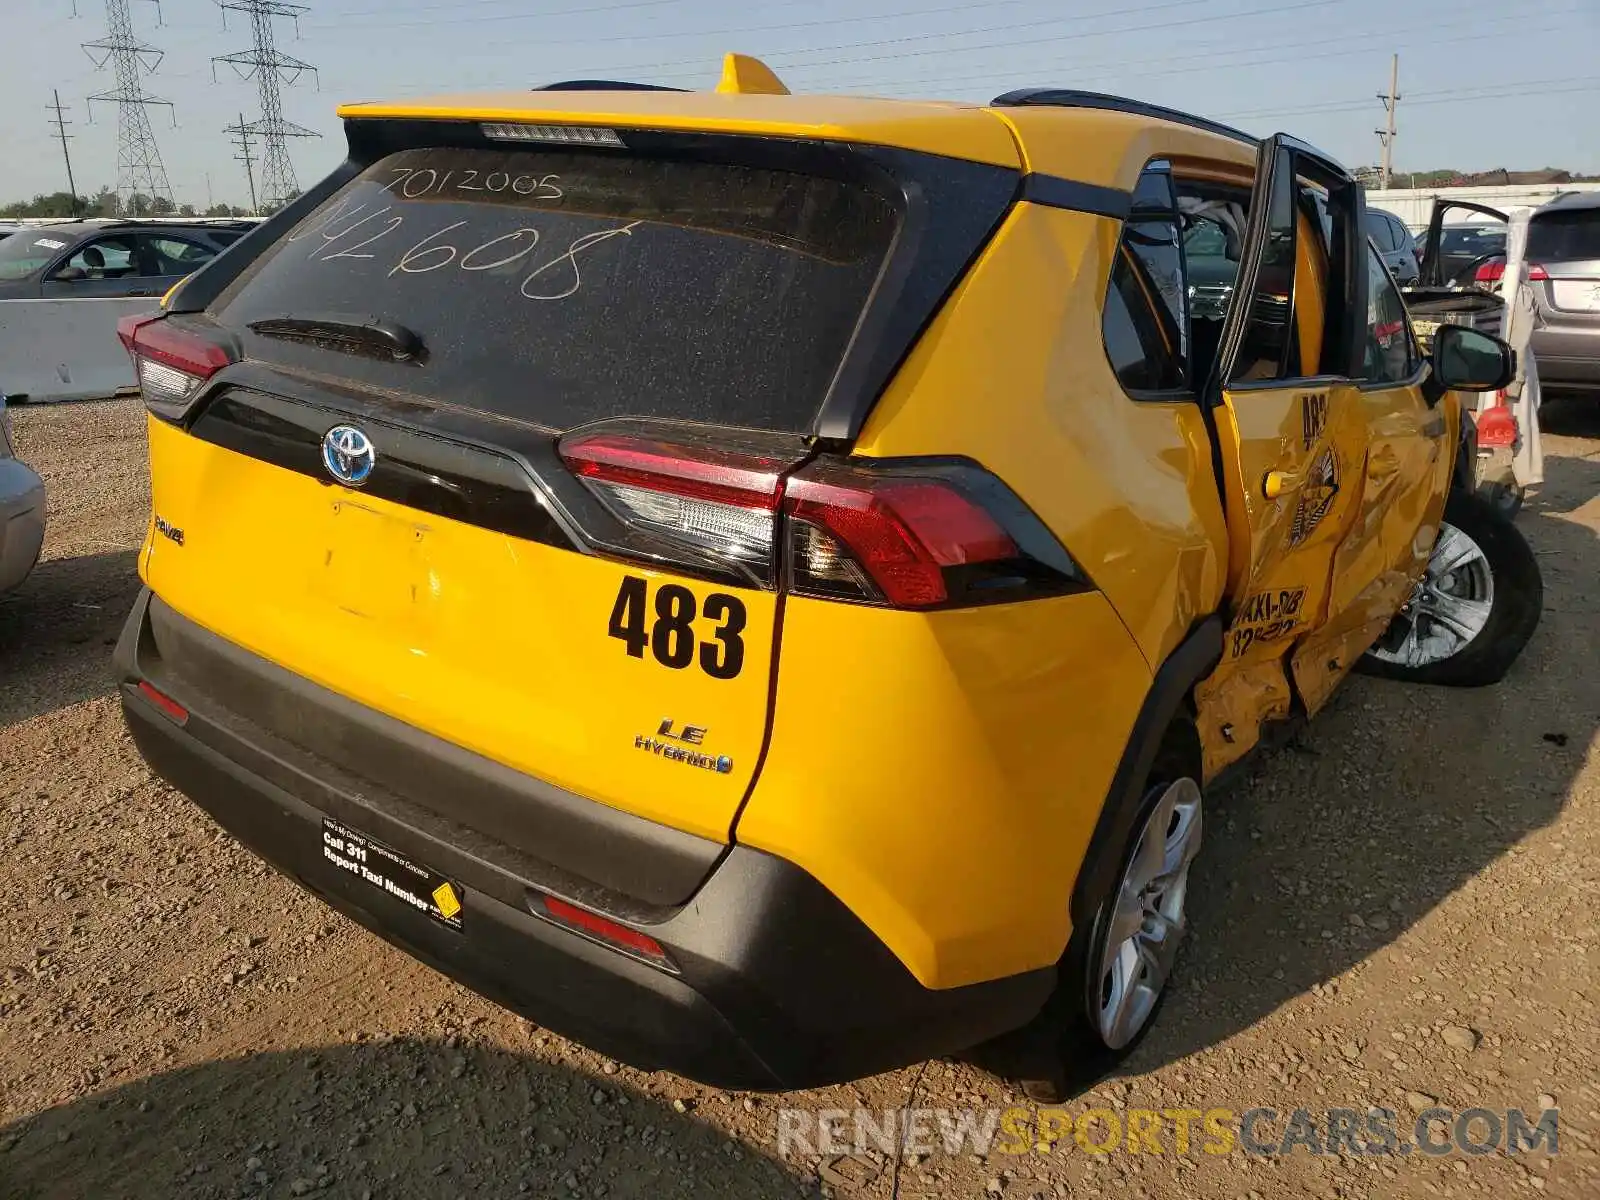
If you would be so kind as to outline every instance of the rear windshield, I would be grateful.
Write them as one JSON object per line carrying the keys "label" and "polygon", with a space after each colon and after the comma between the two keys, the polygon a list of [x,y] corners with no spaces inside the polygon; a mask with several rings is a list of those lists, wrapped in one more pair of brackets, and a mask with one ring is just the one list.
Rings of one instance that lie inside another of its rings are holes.
{"label": "rear windshield", "polygon": [[1537,215],[1530,220],[1527,253],[1530,258],[1545,261],[1580,260],[1600,260],[1600,207],[1562,212],[1555,212]]}
{"label": "rear windshield", "polygon": [[[242,335],[249,356],[563,429],[607,416],[668,417],[800,432],[809,430],[894,238],[899,217],[891,200],[859,184],[774,170],[599,152],[430,148],[403,152],[380,160],[299,223],[217,300],[215,315]],[[250,323],[277,317],[312,318],[343,315],[397,322],[422,339],[421,362],[399,363],[246,332]]]}

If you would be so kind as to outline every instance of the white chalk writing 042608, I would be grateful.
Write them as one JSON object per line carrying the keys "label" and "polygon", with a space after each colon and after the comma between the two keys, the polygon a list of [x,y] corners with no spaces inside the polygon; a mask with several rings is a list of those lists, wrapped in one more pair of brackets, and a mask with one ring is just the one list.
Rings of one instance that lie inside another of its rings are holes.
{"label": "white chalk writing 042608", "polygon": [[[385,276],[428,274],[453,265],[467,273],[492,270],[531,260],[541,241],[540,229],[522,225],[464,249],[460,238],[448,243],[440,239],[471,224],[463,218],[432,232],[402,252]],[[362,215],[368,204],[349,205],[347,197],[320,221],[293,233],[285,240],[296,241],[316,232],[322,244],[314,246],[307,258],[313,262],[329,262],[341,259],[375,259],[379,252],[371,249],[405,224],[405,217],[394,212],[391,204]],[[582,286],[579,256],[615,237],[629,236],[643,221],[635,220],[613,228],[590,231],[574,239],[565,250],[537,266],[521,280],[517,292],[528,300],[557,301],[575,295]],[[548,277],[564,268],[570,270],[570,282],[558,273],[559,286]],[[355,241],[348,240],[358,233],[366,235]]]}

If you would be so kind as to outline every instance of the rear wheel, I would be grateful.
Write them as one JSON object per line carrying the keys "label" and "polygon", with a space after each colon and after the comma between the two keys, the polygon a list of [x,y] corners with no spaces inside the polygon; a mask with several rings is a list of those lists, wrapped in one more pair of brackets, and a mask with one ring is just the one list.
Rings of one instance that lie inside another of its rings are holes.
{"label": "rear wheel", "polygon": [[1049,1022],[1050,1047],[1036,1078],[1023,1080],[1022,1087],[1030,1099],[1055,1103],[1089,1086],[1132,1052],[1150,1029],[1164,999],[1168,981],[1188,927],[1186,907],[1190,869],[1200,849],[1203,829],[1203,801],[1197,755],[1185,749],[1189,739],[1169,737],[1150,772],[1129,837],[1115,850],[1120,862],[1109,891],[1095,900],[1092,920],[1076,931],[1061,963],[1058,989],[1042,1020]]}
{"label": "rear wheel", "polygon": [[1542,579],[1533,551],[1502,509],[1479,495],[1456,492],[1451,494],[1427,568],[1404,606],[1383,635],[1359,662],[1359,670],[1379,677],[1452,686],[1480,686],[1500,681],[1532,636],[1542,613]]}

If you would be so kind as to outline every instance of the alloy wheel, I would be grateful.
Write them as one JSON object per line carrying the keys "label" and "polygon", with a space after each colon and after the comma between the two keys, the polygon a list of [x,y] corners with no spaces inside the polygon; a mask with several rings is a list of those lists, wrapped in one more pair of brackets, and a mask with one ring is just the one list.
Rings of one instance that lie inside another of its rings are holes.
{"label": "alloy wheel", "polygon": [[1115,896],[1101,956],[1094,1010],[1100,1037],[1113,1051],[1127,1046],[1147,1024],[1169,976],[1186,926],[1185,906],[1189,868],[1200,848],[1202,829],[1202,799],[1198,784],[1189,777],[1166,785],[1146,821]]}

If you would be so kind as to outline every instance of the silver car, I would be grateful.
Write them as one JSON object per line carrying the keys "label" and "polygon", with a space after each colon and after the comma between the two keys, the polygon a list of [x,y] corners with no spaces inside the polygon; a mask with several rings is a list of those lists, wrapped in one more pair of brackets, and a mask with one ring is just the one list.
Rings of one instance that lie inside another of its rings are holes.
{"label": "silver car", "polygon": [[1570,193],[1538,209],[1530,218],[1526,254],[1530,278],[1539,307],[1539,318],[1530,340],[1542,383],[1549,389],[1600,390],[1600,192]]}
{"label": "silver car", "polygon": [[11,423],[4,396],[0,393],[0,593],[22,582],[36,563],[43,543],[46,515],[45,487],[39,476],[15,457]]}

